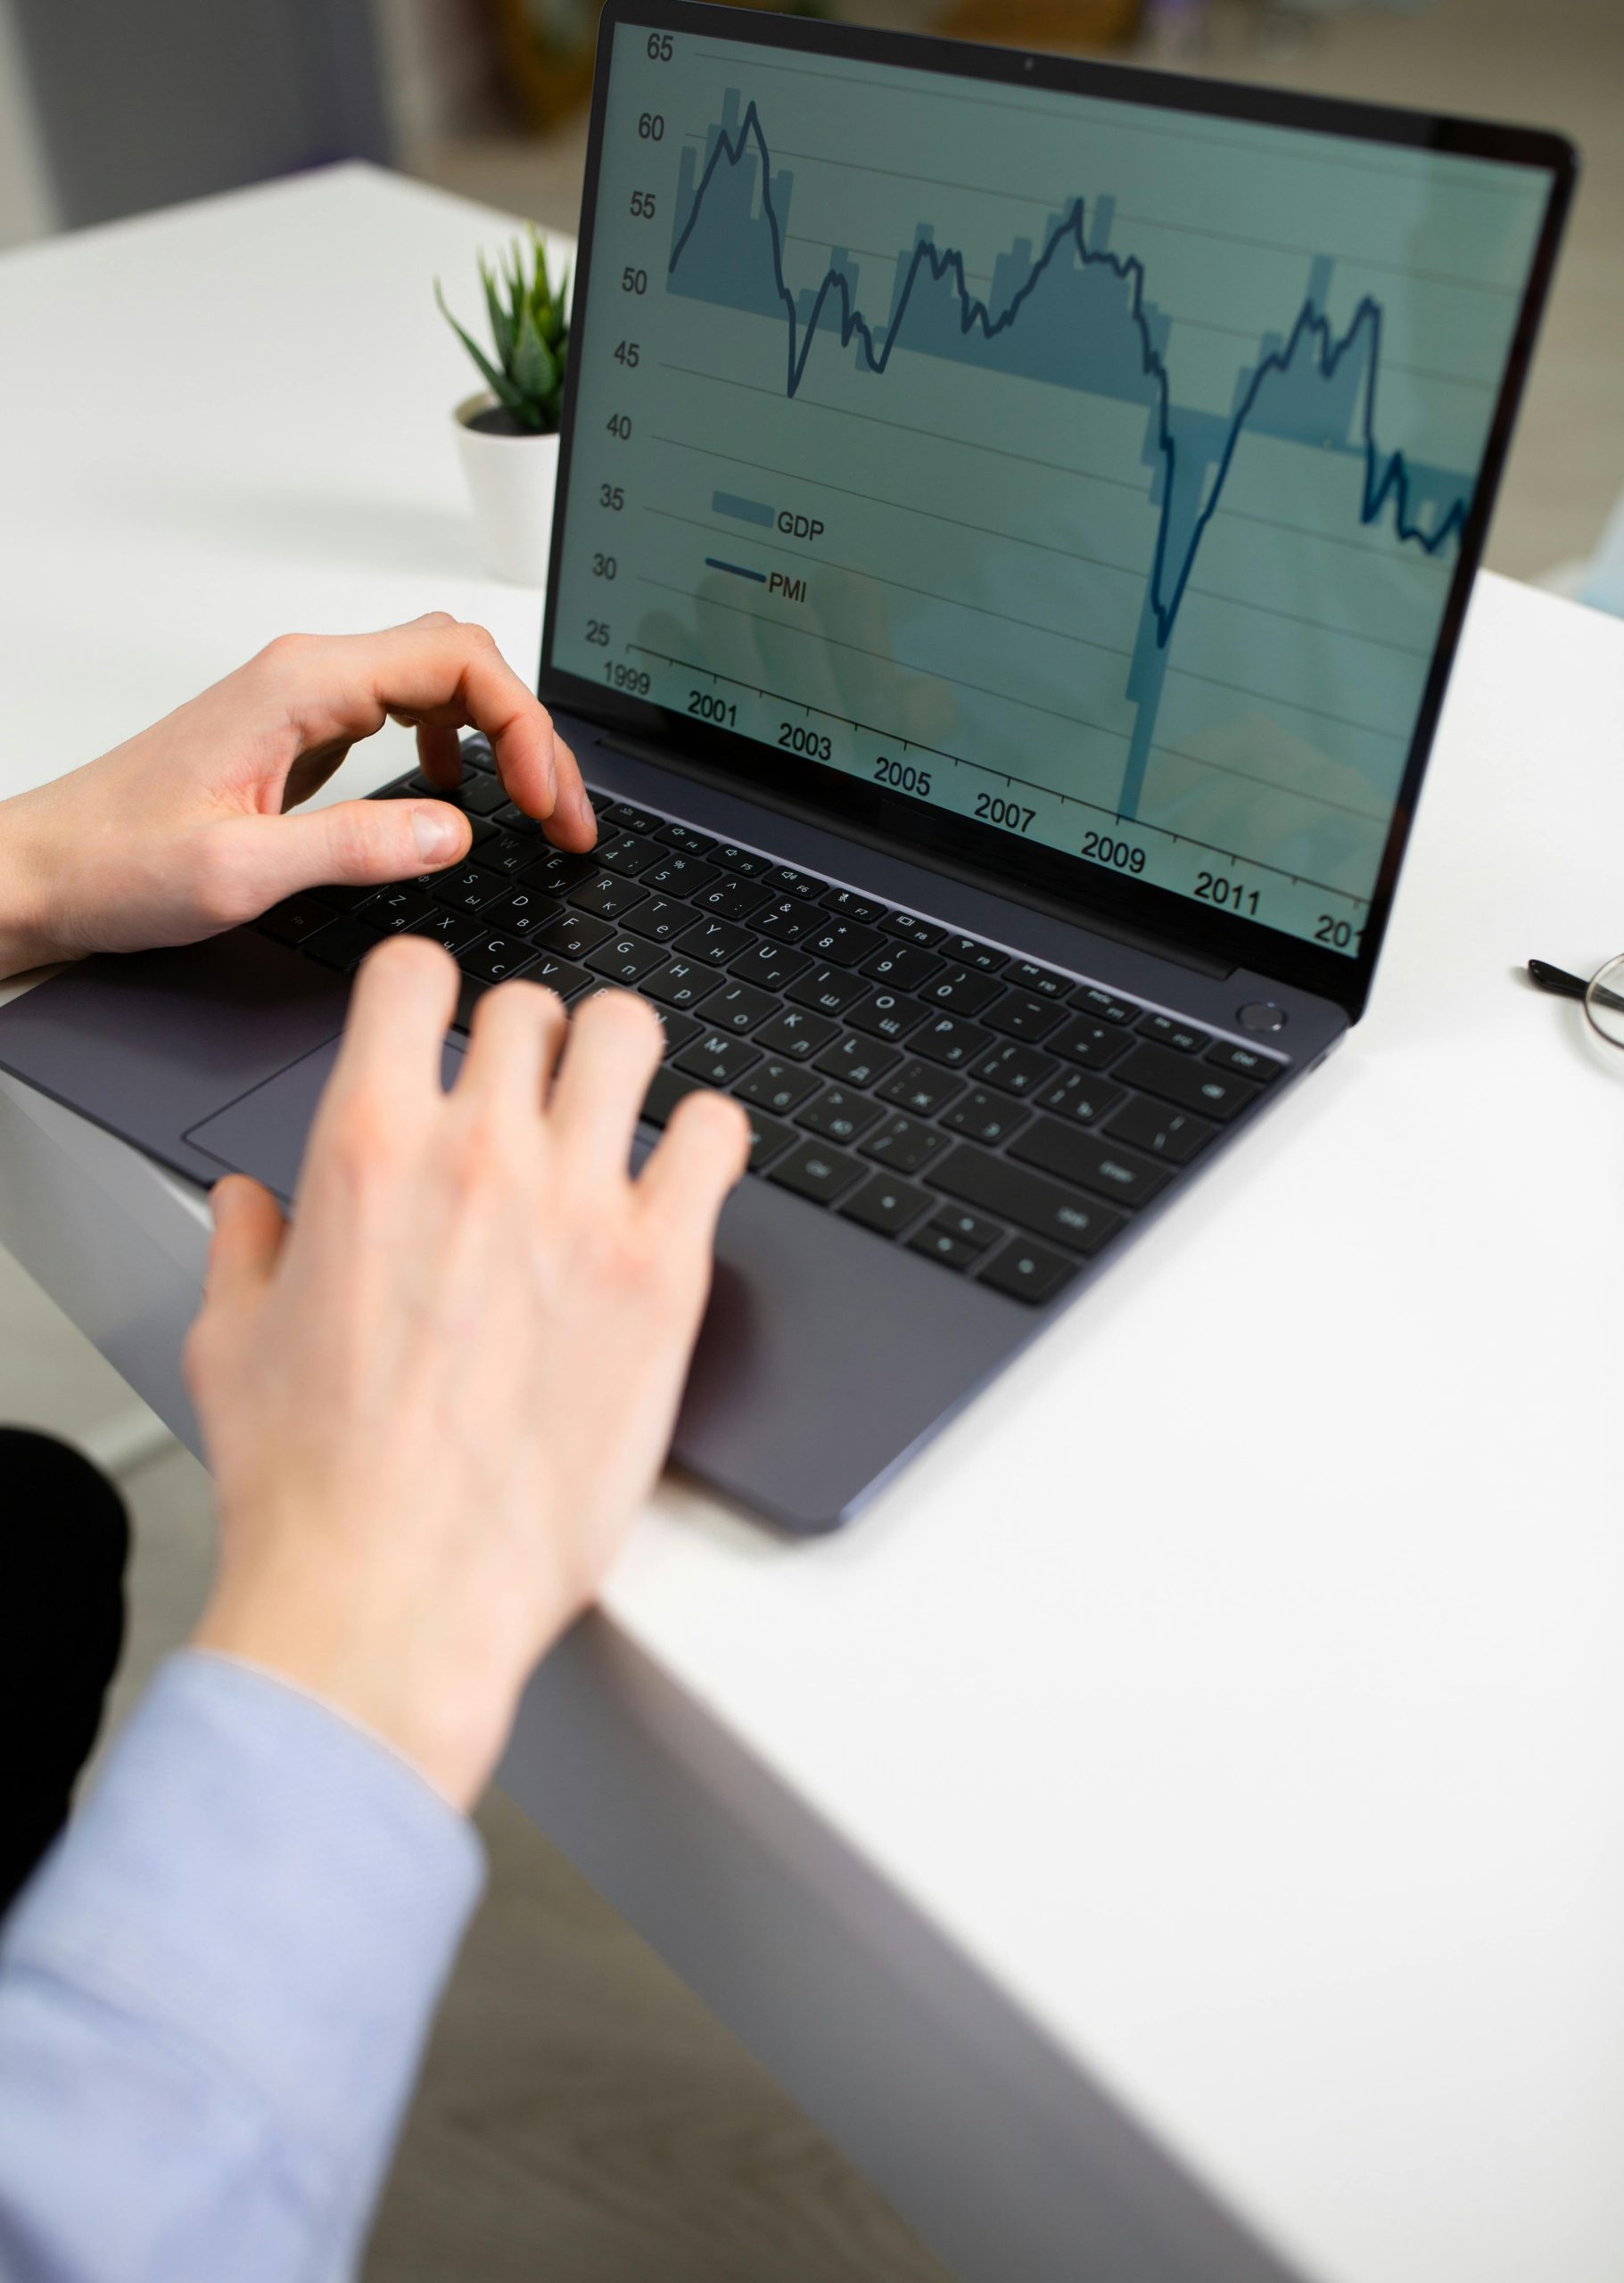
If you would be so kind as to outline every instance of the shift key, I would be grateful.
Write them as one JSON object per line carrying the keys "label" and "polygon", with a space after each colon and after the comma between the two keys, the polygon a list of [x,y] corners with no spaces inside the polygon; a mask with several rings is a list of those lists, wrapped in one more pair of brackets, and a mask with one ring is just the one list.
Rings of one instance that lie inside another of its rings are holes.
{"label": "shift key", "polygon": [[1035,1174],[966,1144],[960,1144],[929,1169],[932,1184],[953,1196],[1083,1254],[1092,1254],[1121,1228],[1124,1216]]}

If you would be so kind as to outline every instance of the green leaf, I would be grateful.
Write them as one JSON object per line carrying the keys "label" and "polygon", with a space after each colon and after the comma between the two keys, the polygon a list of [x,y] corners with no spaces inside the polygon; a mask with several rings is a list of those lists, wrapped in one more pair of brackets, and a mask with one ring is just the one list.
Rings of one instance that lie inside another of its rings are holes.
{"label": "green leaf", "polygon": [[436,297],[441,311],[457,334],[490,387],[507,409],[521,417],[528,417],[527,401],[523,392],[507,375],[494,367],[480,347],[450,313],[436,284]]}
{"label": "green leaf", "polygon": [[558,367],[556,359],[541,337],[530,308],[526,307],[520,323],[512,370],[515,383],[544,418],[547,402],[558,386]]}
{"label": "green leaf", "polygon": [[506,371],[511,372],[515,341],[515,330],[501,303],[494,278],[482,258],[479,265],[492,334],[499,361]]}

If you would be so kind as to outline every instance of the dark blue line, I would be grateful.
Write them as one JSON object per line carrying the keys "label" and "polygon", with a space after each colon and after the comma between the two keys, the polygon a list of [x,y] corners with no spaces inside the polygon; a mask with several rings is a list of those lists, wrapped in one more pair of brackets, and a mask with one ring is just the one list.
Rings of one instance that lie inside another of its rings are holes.
{"label": "dark blue line", "polygon": [[768,583],[767,574],[717,558],[706,557],[705,566],[737,575],[746,580],[761,583]]}
{"label": "dark blue line", "polygon": [[737,167],[753,137],[760,155],[762,207],[771,227],[776,283],[788,324],[787,395],[796,396],[823,308],[832,292],[841,296],[841,347],[857,338],[870,370],[883,375],[900,335],[903,318],[921,268],[928,264],[935,281],[952,274],[960,304],[961,333],[977,326],[988,342],[1010,326],[1062,244],[1071,243],[1084,266],[1102,264],[1132,286],[1131,315],[1139,333],[1142,369],[1157,387],[1159,449],[1166,466],[1162,514],[1150,587],[1159,647],[1169,640],[1203,534],[1216,511],[1243,427],[1267,376],[1288,370],[1304,340],[1314,336],[1321,374],[1329,380],[1367,325],[1371,334],[1362,423],[1365,466],[1361,521],[1373,524],[1393,498],[1395,534],[1433,556],[1465,526],[1467,504],[1458,499],[1430,535],[1409,517],[1411,478],[1402,451],[1383,460],[1373,434],[1383,309],[1372,295],[1363,297],[1342,339],[1333,343],[1329,320],[1306,299],[1284,348],[1261,359],[1233,415],[1207,502],[1196,520],[1170,599],[1163,599],[1168,527],[1175,504],[1178,448],[1171,428],[1170,379],[1142,310],[1146,274],[1140,260],[1090,249],[1084,239],[1084,202],[1080,195],[1053,231],[1029,276],[997,319],[969,289],[961,253],[919,239],[883,347],[877,351],[869,322],[853,304],[844,276],[831,267],[819,287],[801,341],[795,299],[785,279],[782,236],[771,194],[772,164],[754,99],[733,141],[721,127],[667,267],[672,275],[695,228],[707,188],[722,160]]}

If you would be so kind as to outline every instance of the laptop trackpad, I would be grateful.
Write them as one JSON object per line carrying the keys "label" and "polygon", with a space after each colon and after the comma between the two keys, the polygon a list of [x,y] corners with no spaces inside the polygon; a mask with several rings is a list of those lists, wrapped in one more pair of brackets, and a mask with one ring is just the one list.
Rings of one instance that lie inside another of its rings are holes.
{"label": "laptop trackpad", "polygon": [[[318,1100],[337,1059],[341,1040],[336,1035],[192,1128],[184,1139],[228,1168],[259,1179],[284,1201],[291,1201]],[[463,1056],[460,1042],[448,1038],[442,1051],[442,1084],[452,1085]]]}

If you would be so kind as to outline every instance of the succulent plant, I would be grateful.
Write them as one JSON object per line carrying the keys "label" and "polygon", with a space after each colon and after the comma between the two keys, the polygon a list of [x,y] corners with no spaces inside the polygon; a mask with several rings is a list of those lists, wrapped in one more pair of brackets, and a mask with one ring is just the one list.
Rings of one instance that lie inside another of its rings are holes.
{"label": "succulent plant", "polygon": [[434,283],[436,301],[502,407],[519,428],[536,433],[552,433],[560,424],[569,327],[565,308],[569,274],[565,270],[555,290],[549,278],[545,248],[532,226],[530,276],[526,276],[523,244],[515,241],[510,263],[495,276],[482,257],[479,266],[496,354],[494,363],[448,309],[439,281]]}

